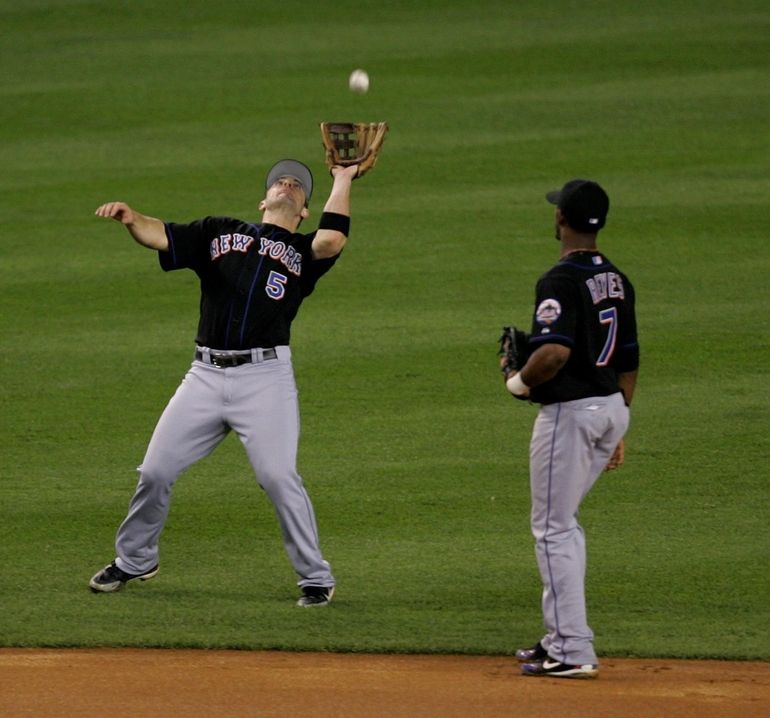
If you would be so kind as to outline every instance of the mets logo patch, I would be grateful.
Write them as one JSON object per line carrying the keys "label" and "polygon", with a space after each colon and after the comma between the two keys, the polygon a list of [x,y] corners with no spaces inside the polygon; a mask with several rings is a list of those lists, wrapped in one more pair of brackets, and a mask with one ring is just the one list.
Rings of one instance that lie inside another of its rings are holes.
{"label": "mets logo patch", "polygon": [[553,323],[560,317],[562,310],[560,303],[555,299],[550,298],[542,301],[538,306],[535,315],[537,323],[544,326],[547,326]]}

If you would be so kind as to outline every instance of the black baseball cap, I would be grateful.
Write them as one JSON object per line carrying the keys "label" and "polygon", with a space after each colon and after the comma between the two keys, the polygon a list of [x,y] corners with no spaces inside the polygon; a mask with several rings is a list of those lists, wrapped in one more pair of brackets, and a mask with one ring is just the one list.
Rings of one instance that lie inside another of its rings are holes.
{"label": "black baseball cap", "polygon": [[573,179],[568,182],[559,190],[550,191],[546,195],[546,199],[559,208],[570,226],[576,231],[590,233],[595,233],[604,226],[609,209],[609,197],[599,184],[591,180],[581,179]]}
{"label": "black baseball cap", "polygon": [[297,180],[303,188],[305,196],[305,205],[309,203],[313,188],[313,179],[312,174],[309,168],[301,162],[291,159],[283,159],[275,164],[270,170],[267,175],[265,189],[269,189],[277,181],[282,177],[291,177]]}

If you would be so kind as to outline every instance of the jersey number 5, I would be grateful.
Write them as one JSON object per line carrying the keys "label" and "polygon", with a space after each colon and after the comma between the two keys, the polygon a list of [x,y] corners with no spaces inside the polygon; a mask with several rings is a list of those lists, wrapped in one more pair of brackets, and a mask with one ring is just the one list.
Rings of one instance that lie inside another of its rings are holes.
{"label": "jersey number 5", "polygon": [[600,324],[604,325],[608,325],[608,332],[606,341],[602,350],[596,362],[596,366],[603,367],[608,365],[614,352],[616,342],[617,330],[617,308],[611,306],[611,308],[600,311],[599,316]]}
{"label": "jersey number 5", "polygon": [[274,300],[278,300],[282,299],[285,293],[285,286],[287,282],[287,277],[279,272],[273,271],[271,270],[266,282],[265,291],[268,296]]}

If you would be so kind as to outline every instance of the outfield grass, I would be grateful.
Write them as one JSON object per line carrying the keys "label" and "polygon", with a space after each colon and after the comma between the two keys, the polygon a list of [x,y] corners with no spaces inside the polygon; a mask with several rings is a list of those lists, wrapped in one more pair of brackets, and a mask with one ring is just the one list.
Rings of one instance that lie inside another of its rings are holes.
{"label": "outfield grass", "polygon": [[[607,186],[613,205],[600,245],[632,278],[637,289],[643,360],[624,469],[600,481],[581,512],[589,542],[589,612],[600,654],[768,659],[768,585],[768,255],[765,219],[770,208],[770,152],[767,141],[770,12],[764,2],[597,2],[589,10],[568,2],[395,2],[367,7],[351,2],[101,2],[0,0],[2,149],[0,357],[0,645],[135,645],[365,651],[505,653],[541,635],[538,580],[528,523],[527,444],[535,409],[506,398],[496,368],[496,340],[503,323],[528,323],[536,278],[556,259],[551,212],[542,195],[572,176],[592,176]],[[324,119],[388,120],[391,128],[378,168],[354,187],[352,236],[343,258],[299,313],[292,337],[303,418],[300,467],[316,506],[324,548],[340,581],[336,602],[329,611],[303,612],[292,607],[297,592],[271,507],[256,486],[242,450],[233,437],[179,481],[162,545],[162,571],[157,579],[112,596],[91,596],[86,580],[109,559],[153,425],[190,362],[198,291],[193,274],[162,275],[152,254],[136,246],[118,226],[92,217],[95,207],[121,198],[146,213],[180,222],[215,213],[254,218],[264,171],[280,155],[305,159],[316,173],[315,219],[329,185],[316,124]],[[366,97],[347,92],[347,74],[358,65],[369,70],[373,86]]]}

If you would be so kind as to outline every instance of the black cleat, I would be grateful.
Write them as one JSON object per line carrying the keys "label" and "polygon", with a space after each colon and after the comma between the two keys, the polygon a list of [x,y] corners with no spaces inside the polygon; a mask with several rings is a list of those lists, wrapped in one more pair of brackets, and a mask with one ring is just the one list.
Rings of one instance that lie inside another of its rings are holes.
{"label": "black cleat", "polygon": [[515,655],[516,659],[521,662],[540,662],[548,658],[547,652],[543,647],[539,641],[535,646],[528,648],[517,649]]}
{"label": "black cleat", "polygon": [[296,605],[300,607],[319,607],[328,605],[331,601],[335,590],[334,586],[330,587],[310,586],[305,586],[302,589],[304,595],[298,600]]}
{"label": "black cleat", "polygon": [[159,565],[157,565],[146,572],[141,574],[130,574],[121,570],[114,561],[92,577],[89,583],[90,587],[93,593],[106,592],[114,592],[118,591],[130,580],[137,579],[144,581],[151,579],[159,572]]}
{"label": "black cleat", "polygon": [[542,662],[524,663],[521,668],[522,674],[526,676],[538,676],[566,678],[595,678],[598,674],[598,665],[594,664],[573,665],[560,662],[547,657]]}

